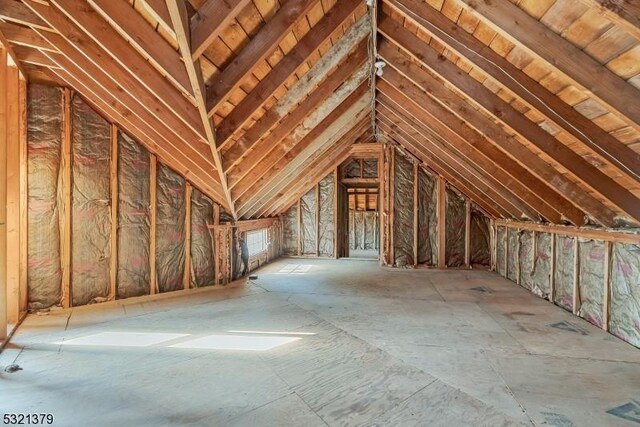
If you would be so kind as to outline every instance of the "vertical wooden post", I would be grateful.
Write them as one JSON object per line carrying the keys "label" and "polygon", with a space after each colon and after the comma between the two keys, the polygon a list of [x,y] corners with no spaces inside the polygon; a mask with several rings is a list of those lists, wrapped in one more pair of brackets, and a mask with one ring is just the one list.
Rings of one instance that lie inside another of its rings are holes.
{"label": "vertical wooden post", "polygon": [[2,99],[5,103],[5,114],[6,120],[5,133],[5,143],[6,167],[5,171],[6,187],[5,191],[6,201],[6,271],[7,301],[7,320],[9,324],[18,324],[20,316],[20,226],[20,135],[19,123],[20,119],[19,98],[19,69],[15,66],[7,66],[5,89]]}
{"label": "vertical wooden post", "polygon": [[0,173],[0,340],[4,340],[7,336],[7,289],[6,272],[7,266],[6,257],[7,253],[6,236],[6,173],[6,145],[7,124],[6,103],[4,101],[7,92],[6,88],[7,82],[7,54],[5,49],[0,44],[0,169],[3,169]]}
{"label": "vertical wooden post", "polygon": [[515,260],[516,278],[516,282],[519,286],[521,283],[520,259],[521,246],[520,231],[518,228],[516,231],[516,237]]}
{"label": "vertical wooden post", "polygon": [[302,199],[298,198],[297,209],[297,215],[298,237],[298,248],[297,255],[300,256],[303,252],[302,231],[302,221],[301,204],[301,200]]}
{"label": "vertical wooden post", "polygon": [[491,263],[493,271],[498,272],[497,265],[497,227],[498,227],[494,220],[491,220],[491,236],[492,240],[491,244],[492,250],[492,256]]}
{"label": "vertical wooden post", "polygon": [[319,257],[320,255],[320,186],[318,182],[316,185],[316,242],[316,256]]}
{"label": "vertical wooden post", "polygon": [[20,109],[20,190],[20,276],[19,280],[20,284],[20,308],[21,312],[26,312],[28,305],[28,210],[27,200],[28,194],[28,175],[27,152],[27,82],[24,76],[20,75],[19,90],[20,101],[19,105]]}
{"label": "vertical wooden post", "polygon": [[185,290],[190,288],[191,258],[191,208],[192,186],[187,181],[185,189],[185,259],[185,263],[183,275],[183,287]]}
{"label": "vertical wooden post", "polygon": [[534,230],[532,233],[532,243],[531,262],[532,268],[536,269],[535,268],[535,264],[537,257],[537,240],[538,236],[536,231]]}
{"label": "vertical wooden post", "polygon": [[394,230],[395,192],[395,160],[396,152],[395,147],[391,147],[390,152],[389,179],[389,214],[388,218],[389,236],[389,255],[390,259],[389,262],[391,266],[395,266]]}
{"label": "vertical wooden post", "polygon": [[446,266],[446,222],[446,184],[444,178],[438,175],[437,184],[437,215],[438,251],[438,268],[445,268]]}
{"label": "vertical wooden post", "polygon": [[150,277],[150,295],[156,294],[157,289],[156,251],[157,247],[156,239],[157,223],[157,160],[156,156],[152,154],[150,157],[150,250],[149,255]]}
{"label": "vertical wooden post", "polygon": [[110,163],[111,207],[111,227],[110,246],[111,250],[110,267],[110,286],[109,299],[113,300],[117,299],[117,274],[118,262],[117,264],[118,254],[117,236],[118,228],[118,206],[119,202],[118,183],[118,129],[116,125],[112,123],[111,130],[111,152]]}
{"label": "vertical wooden post", "polygon": [[574,277],[573,284],[573,314],[577,315],[579,311],[580,307],[580,302],[579,279],[579,238],[576,236],[573,243],[574,257],[573,273]]}
{"label": "vertical wooden post", "polygon": [[604,279],[603,310],[603,324],[602,326],[605,331],[609,331],[610,308],[611,288],[610,278],[611,274],[611,259],[612,243],[609,241],[605,241],[604,275]]}
{"label": "vertical wooden post", "polygon": [[508,263],[509,255],[509,233],[510,227],[506,225],[505,230],[505,243],[504,258],[505,274],[505,278],[509,278],[509,267]]}
{"label": "vertical wooden post", "polygon": [[335,167],[337,168],[333,171],[334,177],[334,184],[333,207],[334,235],[334,258],[338,259],[339,255],[339,250],[338,246],[340,241],[339,236],[341,236],[342,231],[341,230],[342,227],[341,222],[341,217],[339,214],[338,196],[340,183],[339,180],[339,172],[338,174],[339,167]]}
{"label": "vertical wooden post", "polygon": [[62,258],[62,305],[65,309],[72,305],[71,264],[71,254],[72,214],[71,210],[72,204],[72,177],[71,172],[72,162],[71,131],[72,133],[71,110],[71,91],[65,87],[63,97],[63,134],[61,151],[62,155],[61,167],[62,171],[62,181],[63,205],[61,210],[62,218],[61,236],[62,242],[62,248],[61,252]]}
{"label": "vertical wooden post", "polygon": [[465,264],[467,268],[471,268],[471,250],[470,246],[471,222],[471,204],[469,199],[465,199]]}
{"label": "vertical wooden post", "polygon": [[555,300],[555,277],[556,255],[556,234],[552,232],[551,237],[551,246],[550,269],[550,284],[549,297],[549,301],[553,303]]}
{"label": "vertical wooden post", "polygon": [[218,228],[219,222],[220,207],[217,203],[213,203],[213,215],[212,222],[215,227],[211,231],[213,238],[213,264],[214,284],[219,284],[219,279],[218,277],[220,269],[219,242]]}
{"label": "vertical wooden post", "polygon": [[413,250],[414,266],[418,266],[418,226],[419,202],[418,179],[418,165],[417,160],[414,164],[414,169],[413,173],[414,177],[413,200]]}

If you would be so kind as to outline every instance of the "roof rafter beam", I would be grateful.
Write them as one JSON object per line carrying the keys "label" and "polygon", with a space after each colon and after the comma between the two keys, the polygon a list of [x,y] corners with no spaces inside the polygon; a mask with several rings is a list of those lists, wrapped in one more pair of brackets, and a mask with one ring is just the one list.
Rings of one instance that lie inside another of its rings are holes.
{"label": "roof rafter beam", "polygon": [[470,150],[465,150],[451,142],[452,140],[438,133],[431,128],[428,122],[424,122],[412,119],[400,106],[381,98],[379,99],[378,111],[389,118],[399,120],[398,123],[403,122],[412,129],[414,135],[423,137],[425,141],[429,141],[429,147],[435,147],[461,164],[470,166],[476,176],[484,182],[490,185],[492,189],[533,220],[539,222],[541,216],[550,222],[562,223],[562,215],[551,206],[531,192],[531,191],[498,168],[492,160],[484,158]]}
{"label": "roof rafter beam", "polygon": [[539,223],[540,217],[538,213],[518,200],[511,192],[499,187],[496,182],[483,173],[469,161],[445,149],[433,139],[432,135],[428,135],[417,130],[412,125],[407,123],[394,112],[381,106],[378,110],[378,118],[381,123],[385,123],[391,130],[401,130],[404,135],[410,137],[415,142],[414,146],[422,146],[433,155],[444,160],[454,168],[470,182],[475,182],[477,188],[481,189],[488,198],[508,212],[515,218],[525,217]]}
{"label": "roof rafter beam", "polygon": [[[363,65],[367,59],[366,50],[358,49],[349,58],[344,65],[339,67],[319,86],[312,92],[268,134],[258,142],[253,145],[251,150],[240,153],[237,147],[232,153],[231,150],[223,155],[224,164],[232,163],[236,159],[230,156],[243,156],[242,161],[238,162],[229,175],[229,183],[232,188],[252,169],[258,165],[263,156],[267,154],[275,145],[285,137],[319,107],[322,105],[321,113],[328,114],[332,105],[336,106],[367,77],[365,73],[367,67]],[[234,148],[239,146],[235,144]]]}
{"label": "roof rafter beam", "polygon": [[[408,79],[404,73],[412,73],[411,68],[396,69],[392,62],[379,81],[379,87],[383,88],[385,84],[392,89],[384,89],[389,93],[393,90],[401,90],[408,98],[418,100],[423,104],[430,107],[429,112],[440,122],[469,141],[475,141],[473,135],[477,133],[484,135],[488,141],[526,168],[535,176],[570,203],[589,214],[597,221],[606,226],[613,226],[613,218],[616,214],[587,193],[575,183],[562,175],[551,165],[546,162],[478,111],[469,107],[457,95],[430,76],[422,75],[419,86],[414,82]],[[562,202],[556,206],[565,206]],[[401,54],[396,51],[397,56]]]}
{"label": "roof rafter beam", "polygon": [[186,70],[177,51],[148,23],[142,15],[123,2],[111,0],[88,0],[92,7],[120,31],[128,41],[140,51],[161,70],[185,94],[192,98],[192,91]]}
{"label": "roof rafter beam", "polygon": [[54,47],[31,28],[18,25],[8,22],[0,22],[0,31],[12,45],[17,45],[55,52],[58,52]]}
{"label": "roof rafter beam", "polygon": [[535,55],[542,58],[590,92],[601,101],[630,120],[636,129],[640,131],[640,103],[635,102],[639,95],[638,90],[584,52],[529,15],[523,10],[508,0],[459,0],[465,5],[477,16],[490,26],[513,42],[524,46]]}
{"label": "roof rafter beam", "polygon": [[[408,31],[400,28],[394,36],[394,43],[427,68],[432,70],[452,85],[469,99],[476,103],[510,128],[517,132],[542,151],[561,164],[575,176],[627,214],[635,220],[640,220],[640,204],[638,198],[620,184],[590,163],[517,111],[511,106],[448,60],[442,60],[437,52]],[[383,57],[387,54],[395,57],[394,63],[400,66],[412,68],[416,76],[411,79],[431,79],[427,72],[413,63],[410,58],[396,51],[400,56],[396,55],[390,41],[385,38],[379,51]]]}
{"label": "roof rafter beam", "polygon": [[[313,55],[320,47],[356,9],[358,5],[362,5],[362,0],[348,0],[337,7],[332,7],[326,14],[285,56],[253,89],[230,113],[218,126],[216,132],[216,139],[219,147],[223,147],[227,141],[236,130],[240,128],[271,98],[278,88],[282,86],[299,67]],[[356,44],[366,36],[366,29],[362,24],[358,23],[349,30],[337,41],[336,45],[346,45],[348,40],[353,39],[350,35],[354,31],[359,31],[360,37]],[[339,56],[333,46],[330,49],[332,53],[327,53],[327,58],[334,58]],[[307,72],[302,79],[307,80]]]}
{"label": "roof rafter beam", "polygon": [[317,0],[288,0],[262,28],[242,50],[234,60],[217,76],[208,84],[206,97],[208,114],[212,116],[219,107],[225,102],[232,91],[239,87],[242,82],[259,62],[267,58],[292,29],[295,23],[310,10]]}
{"label": "roof rafter beam", "polygon": [[[416,0],[385,0],[388,4],[414,22],[443,44],[497,81],[547,117],[571,135],[633,179],[640,181],[640,155],[622,143],[560,99],[554,94],[469,33],[455,24],[452,26],[450,20],[427,4]],[[378,25],[379,31],[384,34],[394,31],[394,27],[400,25],[387,15],[383,15]]]}
{"label": "roof rafter beam", "polygon": [[191,54],[194,61],[200,57],[209,46],[235,18],[241,10],[249,4],[252,0],[207,0],[198,10],[196,14],[191,19]]}
{"label": "roof rafter beam", "polygon": [[597,7],[604,15],[608,19],[621,27],[628,32],[636,37],[640,41],[640,5],[637,1],[629,0],[578,0],[590,7]]}
{"label": "roof rafter beam", "polygon": [[[460,150],[472,149],[476,154],[489,160],[520,183],[527,189],[535,194],[543,201],[563,215],[574,224],[584,224],[585,213],[559,194],[545,182],[532,174],[526,167],[522,166],[490,142],[482,135],[474,129],[468,126],[464,122],[429,96],[410,96],[407,91],[403,92],[397,89],[386,80],[380,79],[378,83],[381,98],[387,98],[422,122],[427,124],[438,134],[443,136],[449,142],[456,145]],[[414,86],[409,94],[413,95],[420,93],[418,87]],[[411,82],[405,80],[403,84],[410,86]]]}
{"label": "roof rafter beam", "polygon": [[253,197],[245,203],[246,211],[254,207],[261,209],[263,203],[267,201],[283,187],[287,185],[289,175],[302,172],[309,164],[314,164],[316,159],[321,158],[322,152],[329,149],[344,140],[345,135],[361,125],[361,122],[366,116],[368,97],[364,96],[353,105],[344,113],[339,122],[322,133],[310,144],[306,147],[269,181],[268,185],[263,185],[262,189]]}
{"label": "roof rafter beam", "polygon": [[222,160],[220,154],[217,149],[213,124],[206,111],[206,97],[204,84],[199,61],[194,62],[191,58],[189,22],[185,3],[180,0],[166,0],[173,27],[176,34],[179,47],[191,84],[195,100],[210,148],[214,163],[218,172],[220,181],[220,185],[230,212],[234,219],[237,219],[236,210],[227,183],[227,179],[222,166]]}
{"label": "roof rafter beam", "polygon": [[512,218],[512,215],[503,208],[499,206],[479,189],[476,186],[478,182],[469,181],[461,175],[459,170],[453,168],[448,164],[432,154],[422,146],[416,142],[409,136],[403,133],[401,129],[391,129],[384,120],[377,123],[383,135],[384,135],[405,150],[409,152],[437,174],[453,185],[492,216],[496,218]]}
{"label": "roof rafter beam", "polygon": [[6,21],[39,29],[47,31],[52,31],[51,27],[25,5],[17,1],[11,0],[0,0],[0,18]]}
{"label": "roof rafter beam", "polygon": [[306,124],[301,126],[292,132],[275,146],[260,162],[260,168],[253,171],[234,189],[234,196],[238,203],[244,203],[247,197],[241,197],[246,194],[251,195],[255,194],[266,185],[272,177],[278,173],[299,155],[324,132],[338,121],[364,94],[367,88],[363,83],[339,103],[330,102],[325,111],[332,111],[320,120],[314,120],[308,124],[314,127],[306,130]]}

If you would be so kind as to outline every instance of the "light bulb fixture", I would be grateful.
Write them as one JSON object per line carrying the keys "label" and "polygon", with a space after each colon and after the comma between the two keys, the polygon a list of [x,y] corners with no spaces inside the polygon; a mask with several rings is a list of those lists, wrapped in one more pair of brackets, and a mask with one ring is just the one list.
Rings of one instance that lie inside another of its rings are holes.
{"label": "light bulb fixture", "polygon": [[376,61],[374,64],[374,65],[376,69],[376,73],[375,71],[376,76],[380,77],[382,76],[384,72],[383,69],[387,64],[383,61]]}
{"label": "light bulb fixture", "polygon": [[375,0],[365,0],[365,4],[369,7],[373,7],[374,3]]}

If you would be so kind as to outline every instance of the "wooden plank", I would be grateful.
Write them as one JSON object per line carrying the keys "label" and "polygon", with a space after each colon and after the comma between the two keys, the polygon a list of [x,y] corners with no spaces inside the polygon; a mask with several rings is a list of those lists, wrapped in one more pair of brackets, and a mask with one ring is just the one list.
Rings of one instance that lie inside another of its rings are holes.
{"label": "wooden plank", "polygon": [[190,55],[191,49],[189,42],[189,34],[187,13],[185,4],[177,1],[179,0],[167,0],[167,4],[180,49],[180,51],[188,73],[197,107],[201,119],[212,156],[219,176],[221,189],[231,214],[236,220],[236,211],[227,182],[227,178],[224,172],[221,156],[217,149],[213,124],[207,113],[205,88],[199,62],[193,62]]}
{"label": "wooden plank", "polygon": [[637,245],[640,245],[640,234],[628,232],[620,230],[588,228],[581,228],[566,226],[545,224],[527,223],[514,221],[496,220],[499,225],[509,227],[514,227],[523,229],[562,235],[580,237],[584,238]]}
{"label": "wooden plank", "polygon": [[637,97],[637,89],[616,75],[579,48],[575,46],[529,15],[523,10],[507,0],[499,0],[488,2],[479,2],[475,0],[460,0],[465,4],[480,18],[488,25],[513,42],[524,46],[595,95],[601,101],[628,118],[637,130],[640,130],[640,104],[634,101]]}
{"label": "wooden plank", "polygon": [[224,0],[207,0],[198,10],[196,14],[190,19],[190,32],[191,54],[193,62],[199,58],[209,46],[222,32],[227,26],[233,22],[242,9],[246,7],[252,0],[238,0],[234,1]]}
{"label": "wooden plank", "polygon": [[19,83],[19,101],[20,151],[19,153],[20,161],[20,245],[19,249],[20,255],[20,275],[19,279],[20,295],[20,305],[21,317],[25,314],[28,308],[28,241],[28,207],[27,203],[28,191],[27,136],[27,83],[26,79],[21,77]]}
{"label": "wooden plank", "polygon": [[[188,99],[166,79],[144,58],[112,27],[94,10],[81,2],[74,0],[52,0],[58,8],[39,5],[31,0],[25,0],[27,5],[72,42],[76,38],[75,45],[82,46],[81,42],[85,37],[76,32],[67,25],[62,24],[63,19],[58,15],[62,12],[96,44],[110,56],[112,60],[107,59],[107,63],[116,63],[127,71],[129,80],[138,81],[137,86],[152,94],[156,103],[160,101],[164,106],[163,110],[171,112],[171,116],[177,118],[176,125],[186,126],[188,134],[201,139],[203,134],[203,127],[198,115],[198,111]],[[111,68],[107,68],[112,73]]]}
{"label": "wooden plank", "polygon": [[573,247],[574,254],[573,277],[573,315],[578,315],[579,314],[581,302],[579,284],[579,267],[580,263],[579,254],[579,238],[574,236]]}
{"label": "wooden plank", "polygon": [[185,194],[185,245],[184,249],[185,253],[185,260],[183,276],[183,287],[186,291],[190,287],[191,271],[191,208],[192,186],[188,183],[186,183]]}
{"label": "wooden plank", "polygon": [[556,234],[552,232],[551,237],[551,245],[550,270],[550,284],[549,301],[553,303],[555,302],[555,281],[556,259],[556,251],[557,253],[556,244]]}
{"label": "wooden plank", "polygon": [[17,324],[20,319],[20,303],[21,299],[20,290],[20,241],[21,235],[20,222],[20,192],[25,190],[20,188],[20,123],[19,70],[14,66],[7,67],[4,98],[6,123],[5,128],[5,150],[6,162],[2,163],[6,168],[0,179],[6,180],[5,184],[6,210],[4,222],[6,226],[6,275],[7,299],[7,320],[9,324]]}
{"label": "wooden plank", "polygon": [[405,134],[402,129],[393,129],[383,121],[381,120],[382,116],[378,115],[378,126],[384,133],[421,160],[425,166],[435,171],[435,174],[441,175],[458,188],[493,217],[508,217],[512,215],[496,204],[490,197],[484,195],[483,191],[477,188],[478,182],[469,181],[466,176],[460,175],[460,171],[441,159],[436,155],[425,149],[425,144],[420,145],[414,142],[411,137]]}
{"label": "wooden plank", "polygon": [[440,176],[437,177],[437,217],[438,261],[438,268],[442,269],[446,267],[446,192],[446,181]]}
{"label": "wooden plank", "polygon": [[13,49],[20,63],[29,64],[50,69],[57,68],[57,64],[49,58],[58,54],[50,52],[46,55],[40,51],[36,49],[30,47],[22,46],[15,46]]}
{"label": "wooden plank", "polygon": [[316,232],[316,256],[320,257],[320,189],[319,182],[316,186],[316,210],[315,214]]}
{"label": "wooden plank", "polygon": [[145,8],[151,15],[155,19],[156,19],[161,27],[170,34],[175,36],[171,20],[167,6],[165,0],[144,0]]}
{"label": "wooden plank", "polygon": [[156,256],[157,252],[157,161],[156,156],[152,154],[150,157],[150,248],[149,255],[150,277],[150,295],[154,295],[158,292],[157,281]]}
{"label": "wooden plank", "polygon": [[259,109],[273,96],[274,92],[286,82],[301,65],[311,57],[330,36],[353,12],[357,6],[362,4],[361,0],[349,0],[340,3],[340,7],[332,7],[325,15],[295,46],[253,89],[240,103],[235,106],[231,112],[220,124],[216,132],[216,141],[218,146],[222,146],[236,130],[244,126],[254,113]]}
{"label": "wooden plank", "polygon": [[419,179],[418,172],[418,164],[416,160],[413,165],[414,169],[413,174],[414,183],[413,188],[413,250],[414,266],[418,265],[418,216],[419,212],[418,208],[419,202],[418,179]]}
{"label": "wooden plank", "polygon": [[334,183],[333,206],[333,214],[334,232],[333,236],[334,242],[334,258],[338,260],[340,251],[339,250],[340,240],[338,236],[342,235],[341,227],[342,221],[338,211],[339,207],[338,200],[341,183],[340,182],[339,170],[339,166],[334,169],[333,174]]}
{"label": "wooden plank", "polygon": [[116,125],[112,123],[111,128],[111,145],[110,168],[110,175],[111,209],[110,213],[111,217],[110,252],[110,284],[109,299],[113,300],[117,299],[117,294],[118,246],[117,242],[118,238],[118,208],[119,203],[118,160],[119,156],[118,133],[118,129]]}
{"label": "wooden plank", "polygon": [[302,238],[301,234],[302,228],[301,207],[301,200],[302,199],[298,198],[297,207],[297,215],[298,239],[298,243],[297,254],[299,257],[302,253]]}
{"label": "wooden plank", "polygon": [[604,268],[604,279],[603,283],[604,287],[603,296],[603,326],[602,326],[605,331],[609,331],[610,309],[611,287],[611,283],[610,279],[611,275],[611,257],[612,243],[609,241],[605,241],[605,247]]}
{"label": "wooden plank", "polygon": [[260,30],[243,49],[233,61],[217,76],[209,84],[206,95],[207,103],[207,110],[214,113],[228,97],[233,90],[239,87],[242,82],[256,65],[268,57],[271,53],[291,30],[298,19],[308,12],[315,3],[315,0],[288,0]]}
{"label": "wooden plank", "polygon": [[63,308],[70,308],[72,299],[71,296],[72,291],[71,276],[71,244],[72,214],[71,210],[72,202],[72,176],[71,171],[72,163],[71,130],[72,132],[71,113],[71,93],[69,89],[65,88],[63,94],[63,131],[61,148],[61,152],[62,196],[62,205],[60,214],[62,220],[60,233],[61,243],[62,271],[62,304]]}
{"label": "wooden plank", "polygon": [[[596,191],[634,219],[640,220],[640,203],[637,197],[621,184],[596,167],[534,123],[514,109],[514,108],[469,75],[463,72],[452,62],[441,60],[437,51],[425,44],[418,38],[404,28],[393,26],[394,30],[385,32],[385,36],[391,39],[422,64],[435,72],[465,95],[473,100],[503,123],[524,137],[539,149],[561,164],[581,181]],[[384,43],[387,51],[394,49],[385,39]],[[411,60],[407,57],[404,61],[400,60],[397,64],[405,65]],[[428,74],[425,70],[420,69],[420,76]]]}
{"label": "wooden plank", "polygon": [[[7,328],[8,324],[7,320],[8,310],[7,299],[8,296],[7,275],[7,182],[5,170],[0,174],[0,340],[4,340],[7,336]],[[6,165],[7,157],[7,132],[8,128],[7,107],[7,102],[0,102],[0,165]],[[8,56],[5,48],[0,44],[0,98],[4,100],[7,93],[7,66]]]}
{"label": "wooden plank", "polygon": [[596,7],[606,18],[622,28],[629,33],[633,35],[636,39],[640,40],[640,3],[632,0],[622,1],[600,0],[578,0],[590,7]]}
{"label": "wooden plank", "polygon": [[467,267],[471,267],[471,250],[470,246],[471,224],[471,203],[469,199],[465,199],[465,254],[464,256],[465,260],[465,264]]}
{"label": "wooden plank", "polygon": [[89,0],[89,3],[125,37],[127,41],[137,48],[139,52],[143,52],[145,57],[152,62],[171,80],[175,86],[188,96],[192,98],[192,89],[186,69],[177,51],[147,22],[143,16],[132,8],[125,1],[103,0]]}
{"label": "wooden plank", "polygon": [[[450,20],[425,3],[414,0],[386,0],[390,5],[418,24],[431,35],[475,66],[481,69],[534,108],[551,119],[564,130],[610,162],[632,178],[638,180],[640,176],[640,155],[617,140],[612,136],[559,98],[495,51],[472,35],[456,26],[452,26]],[[391,25],[391,19],[384,14],[379,25],[383,30]],[[594,3],[597,0],[581,0]]]}
{"label": "wooden plank", "polygon": [[[477,111],[460,105],[460,98],[423,70],[416,66],[404,55],[385,42],[381,44],[379,51],[389,62],[392,66],[387,68],[382,78],[390,82],[391,75],[396,80],[408,80],[419,86],[424,93],[432,94],[450,110],[458,115],[465,121],[488,137],[488,139],[504,152],[526,167],[541,180],[554,183],[554,189],[565,198],[603,224],[609,226],[613,225],[613,219],[614,213],[600,202],[588,194],[576,184],[566,178],[520,143]],[[397,77],[400,72],[404,78]]]}

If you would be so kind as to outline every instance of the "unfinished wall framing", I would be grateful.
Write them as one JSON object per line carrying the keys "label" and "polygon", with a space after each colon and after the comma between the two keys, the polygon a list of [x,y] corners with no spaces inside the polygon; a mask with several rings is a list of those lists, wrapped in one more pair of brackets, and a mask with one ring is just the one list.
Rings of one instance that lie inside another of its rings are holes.
{"label": "unfinished wall framing", "polygon": [[[539,296],[563,308],[635,346],[640,347],[640,245],[640,235],[596,229],[587,229],[526,223],[518,223],[496,220],[496,235],[510,238],[497,238],[496,255],[499,274],[512,280]],[[509,270],[511,266],[507,260],[507,272],[500,258],[509,259],[508,253],[518,254],[518,280],[514,280]]]}
{"label": "unfinished wall framing", "polygon": [[390,251],[393,267],[466,267],[489,268],[491,264],[490,254],[491,250],[490,219],[474,204],[455,189],[422,165],[418,160],[398,149],[392,149],[388,177],[391,205],[388,223],[391,242]]}
{"label": "unfinished wall framing", "polygon": [[216,281],[217,272],[214,253],[220,250],[209,227],[216,221],[214,212],[220,216],[220,208],[209,198],[167,165],[159,161],[140,144],[96,113],[83,99],[66,89],[32,83],[28,89],[26,156],[29,186],[26,194],[28,242],[26,252],[30,264],[27,272],[28,308],[32,311],[45,310],[55,306],[67,307],[229,282],[230,276]]}

